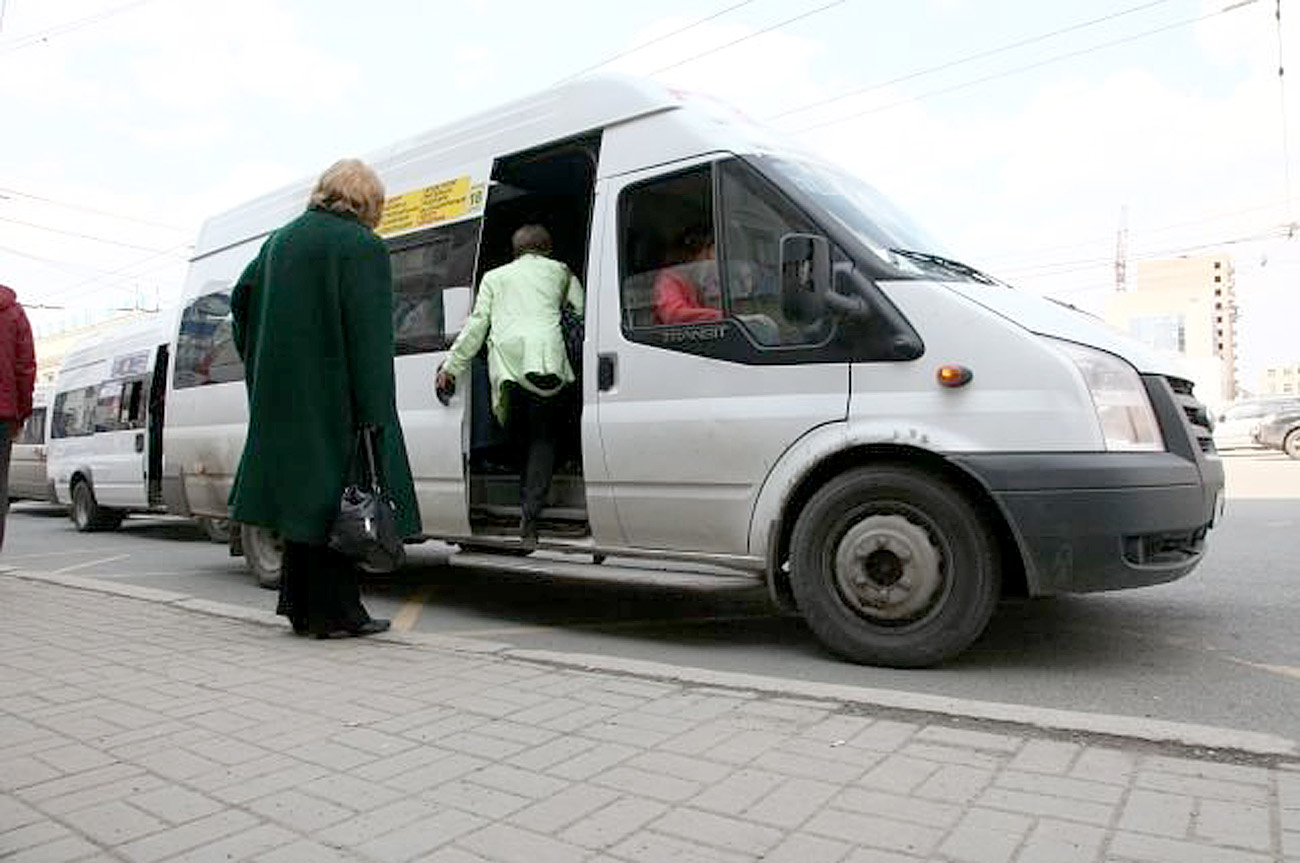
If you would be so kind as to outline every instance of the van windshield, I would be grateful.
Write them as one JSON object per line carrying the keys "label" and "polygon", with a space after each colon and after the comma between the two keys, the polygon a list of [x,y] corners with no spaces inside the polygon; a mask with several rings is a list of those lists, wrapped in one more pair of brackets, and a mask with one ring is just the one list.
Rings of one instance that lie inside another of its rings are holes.
{"label": "van windshield", "polygon": [[995,280],[950,257],[940,244],[876,189],[861,179],[828,165],[773,157],[761,158],[761,164],[814,200],[817,205],[885,263],[905,273],[951,281],[972,281],[994,285]]}

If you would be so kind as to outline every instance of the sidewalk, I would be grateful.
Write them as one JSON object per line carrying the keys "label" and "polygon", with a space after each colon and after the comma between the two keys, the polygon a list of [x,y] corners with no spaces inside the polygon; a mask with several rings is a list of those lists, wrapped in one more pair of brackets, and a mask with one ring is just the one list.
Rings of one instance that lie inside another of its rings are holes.
{"label": "sidewalk", "polygon": [[494,646],[415,637],[329,641],[298,639],[267,615],[222,616],[222,608],[179,607],[173,595],[138,590],[136,599],[0,573],[0,859],[7,861],[337,861],[717,863],[915,863],[922,860],[985,863],[1267,863],[1300,860],[1300,770],[1288,756],[1190,757],[1191,750],[1141,741],[1045,731],[760,690],[525,661]]}

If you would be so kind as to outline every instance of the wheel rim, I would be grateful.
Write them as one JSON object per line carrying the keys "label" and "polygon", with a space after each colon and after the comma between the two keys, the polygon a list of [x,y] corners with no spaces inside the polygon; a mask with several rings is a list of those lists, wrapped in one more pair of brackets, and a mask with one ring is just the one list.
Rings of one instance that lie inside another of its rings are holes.
{"label": "wheel rim", "polygon": [[842,598],[857,614],[869,619],[886,623],[905,623],[919,619],[935,607],[945,585],[943,555],[926,529],[900,515],[871,515],[850,527],[842,537],[836,549],[834,564],[835,583]]}
{"label": "wheel rim", "polygon": [[277,572],[281,569],[284,548],[283,541],[278,535],[263,528],[253,528],[245,538],[245,554],[258,572]]}
{"label": "wheel rim", "polygon": [[1283,448],[1287,455],[1293,458],[1300,459],[1300,432],[1294,432],[1285,439]]}

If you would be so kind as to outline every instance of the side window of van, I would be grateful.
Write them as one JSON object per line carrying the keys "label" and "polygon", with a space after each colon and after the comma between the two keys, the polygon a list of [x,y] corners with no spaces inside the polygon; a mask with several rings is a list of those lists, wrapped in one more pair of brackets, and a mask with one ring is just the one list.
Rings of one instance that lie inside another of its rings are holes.
{"label": "side window of van", "polygon": [[393,322],[396,352],[398,356],[446,350],[454,340],[469,309],[481,220],[472,219],[389,240],[393,280]]}
{"label": "side window of van", "polygon": [[99,432],[140,429],[145,427],[145,398],[146,384],[143,377],[124,381],[120,380],[106,383],[100,387],[95,410],[94,431]]}
{"label": "side window of van", "polygon": [[177,389],[242,380],[244,375],[243,364],[234,345],[229,290],[220,290],[203,295],[191,302],[182,312],[178,337],[174,370],[174,385]]}
{"label": "side window of van", "polygon": [[[808,349],[826,343],[834,333],[828,321],[812,314],[813,323],[789,319],[781,295],[781,239],[788,234],[819,233],[814,225],[779,193],[744,163],[734,159],[649,180],[623,190],[619,209],[622,321],[627,338],[670,349],[747,362],[781,362],[780,353],[791,362],[808,359]],[[716,230],[714,211],[720,213],[721,231]],[[714,188],[721,196],[715,209]],[[805,348],[800,357],[790,348]]]}
{"label": "side window of van", "polygon": [[98,391],[94,386],[60,393],[56,398],[54,406],[54,414],[50,438],[61,438],[92,435],[94,430],[94,420]]}

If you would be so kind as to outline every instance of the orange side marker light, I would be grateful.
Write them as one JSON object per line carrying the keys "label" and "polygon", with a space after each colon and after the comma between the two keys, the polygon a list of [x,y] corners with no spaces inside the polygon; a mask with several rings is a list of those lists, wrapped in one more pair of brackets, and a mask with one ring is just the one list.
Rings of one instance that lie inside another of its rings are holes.
{"label": "orange side marker light", "polygon": [[974,378],[971,370],[965,366],[953,364],[946,364],[939,367],[936,374],[937,382],[942,386],[952,388],[964,386]]}

